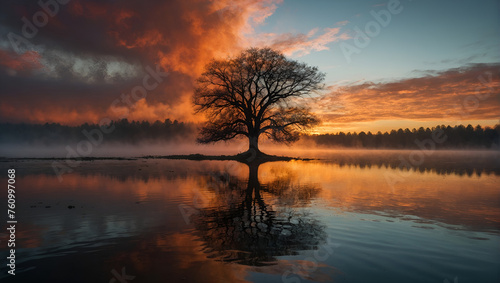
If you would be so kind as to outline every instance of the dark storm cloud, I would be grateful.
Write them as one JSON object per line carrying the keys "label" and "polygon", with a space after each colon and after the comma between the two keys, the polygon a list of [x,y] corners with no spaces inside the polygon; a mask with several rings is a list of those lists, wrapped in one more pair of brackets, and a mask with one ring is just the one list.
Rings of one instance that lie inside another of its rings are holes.
{"label": "dark storm cloud", "polygon": [[[43,10],[37,1],[20,1],[8,0],[3,2],[0,14],[0,94],[2,98],[0,105],[0,121],[56,122],[77,123],[84,121],[95,121],[101,117],[110,115],[109,107],[113,101],[142,82],[146,66],[155,69],[156,65],[169,74],[159,87],[149,92],[146,101],[140,102],[142,111],[131,118],[162,119],[165,115],[175,118],[193,119],[188,103],[192,90],[192,82],[201,72],[203,67],[211,58],[228,54],[236,50],[240,30],[246,23],[249,13],[256,13],[255,4],[251,10],[227,1],[193,0],[150,1],[146,3],[132,0],[116,1],[87,1],[71,0],[66,4],[47,0],[42,3],[51,3],[45,13],[54,13],[44,23]],[[226,7],[223,14],[217,12],[221,5]],[[267,1],[246,1],[254,4]],[[157,118],[149,113],[158,113]]]}

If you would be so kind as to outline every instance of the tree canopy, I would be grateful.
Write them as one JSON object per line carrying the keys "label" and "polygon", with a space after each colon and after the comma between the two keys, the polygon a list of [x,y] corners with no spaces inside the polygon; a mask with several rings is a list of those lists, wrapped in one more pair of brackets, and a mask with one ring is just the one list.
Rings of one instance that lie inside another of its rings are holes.
{"label": "tree canopy", "polygon": [[269,48],[250,48],[236,57],[223,60],[213,60],[205,67],[205,71],[198,80],[194,95],[194,102],[197,112],[206,114],[208,119],[201,130],[198,142],[207,143],[230,140],[238,136],[243,136],[249,138],[249,150],[255,150],[259,153],[258,140],[261,134],[277,142],[290,143],[298,140],[301,132],[317,124],[319,120],[297,99],[307,94],[315,92],[323,88],[324,73],[319,72],[317,68],[287,58],[282,54]]}

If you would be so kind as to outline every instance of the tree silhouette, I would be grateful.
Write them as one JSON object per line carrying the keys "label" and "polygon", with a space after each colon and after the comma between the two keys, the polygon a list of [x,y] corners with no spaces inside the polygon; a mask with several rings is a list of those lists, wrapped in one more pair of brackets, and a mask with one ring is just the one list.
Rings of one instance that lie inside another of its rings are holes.
{"label": "tree silhouette", "polygon": [[214,60],[207,65],[205,71],[199,79],[194,96],[194,102],[197,112],[203,112],[209,117],[208,121],[201,130],[198,142],[207,143],[230,140],[238,136],[246,136],[249,140],[249,151],[260,153],[258,142],[260,135],[264,135],[277,142],[290,143],[298,140],[300,132],[318,123],[318,119],[309,112],[307,108],[296,103],[296,98],[319,90],[323,87],[321,83],[324,79],[324,74],[319,72],[317,68],[288,59],[280,53],[269,48],[252,48],[242,52],[239,56],[225,60]]}
{"label": "tree silhouette", "polygon": [[[317,249],[320,244],[326,242],[326,233],[322,224],[317,220],[306,214],[298,212],[295,207],[300,206],[317,196],[321,189],[316,187],[292,184],[290,179],[284,180],[277,180],[261,186],[258,177],[258,170],[260,163],[253,162],[249,165],[249,175],[248,180],[241,180],[228,174],[212,175],[209,188],[216,193],[216,203],[202,209],[191,217],[200,237],[205,243],[204,251],[212,257],[223,261],[254,266],[271,265],[276,263],[276,256],[291,255],[296,255],[298,251]],[[286,204],[287,209],[281,209],[273,210],[271,206],[265,202],[262,192],[270,194],[280,202]]]}

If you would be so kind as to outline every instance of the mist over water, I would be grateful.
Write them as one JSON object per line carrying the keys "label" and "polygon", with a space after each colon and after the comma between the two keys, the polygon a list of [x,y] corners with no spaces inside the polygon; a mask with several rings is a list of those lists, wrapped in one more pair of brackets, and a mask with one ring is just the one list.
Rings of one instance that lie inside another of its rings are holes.
{"label": "mist over water", "polygon": [[[211,145],[200,145],[192,142],[152,143],[141,143],[136,145],[119,143],[109,143],[97,146],[93,146],[89,154],[86,153],[86,147],[83,152],[84,154],[78,154],[77,148],[77,143],[72,143],[56,145],[38,145],[34,146],[9,144],[2,145],[0,151],[0,157],[17,158],[66,158],[69,152],[76,152],[80,157],[139,157],[149,155],[164,155],[191,154],[195,153],[219,155],[220,154],[235,154],[244,150],[238,151],[238,146],[233,144],[229,147],[223,144]],[[68,151],[67,147],[72,148]]]}
{"label": "mist over water", "polygon": [[[246,151],[248,147],[248,142],[242,139],[229,142],[222,142],[214,144],[199,144],[191,140],[180,140],[173,142],[143,142],[135,144],[114,142],[101,144],[96,146],[92,145],[90,151],[85,145],[79,149],[77,141],[63,144],[45,145],[36,144],[32,145],[23,145],[11,143],[0,144],[0,157],[17,158],[66,158],[69,152],[75,152],[81,157],[138,157],[150,155],[156,156],[197,154],[212,155],[233,155]],[[499,157],[500,150],[470,149],[429,150],[409,149],[372,149],[317,146],[312,142],[301,141],[291,146],[277,144],[267,141],[262,141],[260,147],[262,151],[269,154],[295,157],[300,158],[318,158],[323,159],[348,158],[355,159],[361,157],[378,159],[382,157],[386,160],[414,152],[423,152],[425,159],[450,158],[457,155],[464,158],[482,158]]]}

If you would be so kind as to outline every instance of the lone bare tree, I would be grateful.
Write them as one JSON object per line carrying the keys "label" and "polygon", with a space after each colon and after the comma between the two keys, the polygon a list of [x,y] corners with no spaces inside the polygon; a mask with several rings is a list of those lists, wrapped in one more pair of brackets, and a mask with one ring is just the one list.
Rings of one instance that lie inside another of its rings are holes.
{"label": "lone bare tree", "polygon": [[324,74],[314,67],[288,59],[282,54],[269,48],[252,48],[242,52],[239,56],[225,60],[213,60],[205,67],[205,71],[197,81],[194,98],[197,113],[203,112],[208,115],[208,120],[201,130],[198,142],[207,143],[230,140],[238,136],[246,136],[249,140],[249,150],[261,154],[258,145],[259,136],[264,135],[277,142],[290,143],[298,140],[300,132],[317,124],[318,120],[307,108],[299,104],[297,98],[309,93],[319,91],[323,86]]}

